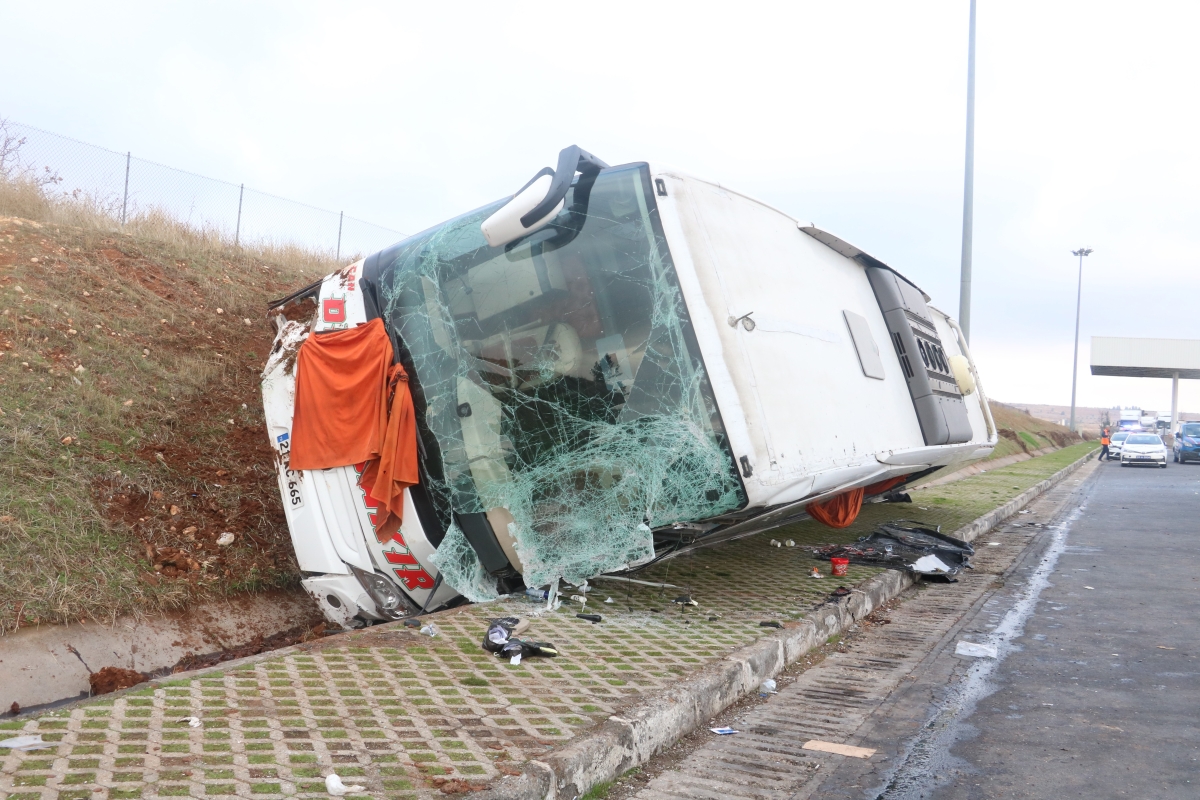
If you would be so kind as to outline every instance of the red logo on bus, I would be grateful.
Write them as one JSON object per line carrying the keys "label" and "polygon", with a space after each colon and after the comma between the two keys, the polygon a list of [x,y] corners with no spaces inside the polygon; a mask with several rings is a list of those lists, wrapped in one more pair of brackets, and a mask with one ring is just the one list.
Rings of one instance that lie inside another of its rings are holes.
{"label": "red logo on bus", "polygon": [[331,298],[322,300],[322,317],[324,322],[331,323],[344,323],[346,319],[345,299],[333,299]]}

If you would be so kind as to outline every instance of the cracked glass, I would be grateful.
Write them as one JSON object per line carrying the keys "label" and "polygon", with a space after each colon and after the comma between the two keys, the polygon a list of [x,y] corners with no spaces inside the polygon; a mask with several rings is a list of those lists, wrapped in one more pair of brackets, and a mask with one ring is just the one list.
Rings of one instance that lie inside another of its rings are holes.
{"label": "cracked glass", "polygon": [[484,514],[530,587],[561,579],[574,584],[601,573],[654,559],[654,530],[717,516],[746,504],[663,236],[646,165],[606,169],[593,179],[580,178],[567,196],[565,208],[550,225],[504,247],[487,246],[479,225],[507,201],[481,208],[410,239],[381,254],[375,285],[381,312],[412,375],[426,487],[446,532],[433,559],[445,581],[470,600],[486,600],[497,595],[496,578],[485,570],[458,523],[462,514]]}

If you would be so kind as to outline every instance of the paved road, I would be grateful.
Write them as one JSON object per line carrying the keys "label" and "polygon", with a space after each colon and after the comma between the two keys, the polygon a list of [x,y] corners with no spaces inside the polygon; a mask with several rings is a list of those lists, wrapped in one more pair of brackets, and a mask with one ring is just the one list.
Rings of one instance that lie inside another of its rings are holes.
{"label": "paved road", "polygon": [[937,798],[1028,797],[1200,797],[1200,473],[1200,465],[1173,465],[1165,470],[1104,464],[1096,475],[1083,511],[1070,523],[1055,568],[1012,651],[997,666],[984,691],[994,687],[956,726],[945,765],[960,769],[956,779],[931,794],[932,777],[926,783],[924,795]]}
{"label": "paved road", "polygon": [[1103,463],[1083,492],[1082,510],[1066,508],[1059,528],[1048,533],[1041,552],[1034,548],[1044,579],[1032,568],[1022,607],[1018,591],[995,607],[981,611],[973,630],[1008,638],[999,662],[979,662],[963,670],[940,692],[926,729],[908,745],[908,759],[893,775],[882,796],[890,798],[1048,798],[1079,797],[1200,798],[1200,583],[1200,465],[1173,465],[1168,469],[1123,468]]}

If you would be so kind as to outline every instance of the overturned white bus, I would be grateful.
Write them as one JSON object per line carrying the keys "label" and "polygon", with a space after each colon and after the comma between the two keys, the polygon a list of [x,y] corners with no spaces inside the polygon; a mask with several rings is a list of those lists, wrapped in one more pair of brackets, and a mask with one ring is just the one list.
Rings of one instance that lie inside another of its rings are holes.
{"label": "overturned white bus", "polygon": [[[399,242],[275,304],[277,308],[313,297],[318,305],[311,321],[279,321],[278,340],[263,374],[264,402],[291,534],[306,588],[330,620],[347,627],[411,615],[452,603],[630,569],[680,552],[803,519],[810,509],[858,489],[876,495],[941,468],[985,457],[996,443],[996,430],[959,327],[899,272],[835,236],[719,185],[643,162],[611,167],[573,146],[514,195]],[[378,319],[382,319],[398,360],[407,372],[415,414],[420,480],[404,491],[402,525],[381,531],[379,504],[360,483],[361,463],[297,473],[288,458],[295,399],[297,351],[309,337]],[[816,423],[831,406],[850,424]]]}

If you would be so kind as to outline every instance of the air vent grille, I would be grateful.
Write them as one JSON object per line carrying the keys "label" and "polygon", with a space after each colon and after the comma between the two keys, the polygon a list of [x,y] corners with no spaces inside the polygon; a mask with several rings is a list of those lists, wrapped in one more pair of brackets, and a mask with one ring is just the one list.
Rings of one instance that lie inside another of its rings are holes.
{"label": "air vent grille", "polygon": [[898,332],[892,332],[891,334],[895,348],[905,374],[908,379],[914,378],[914,372],[911,365],[902,340]]}

